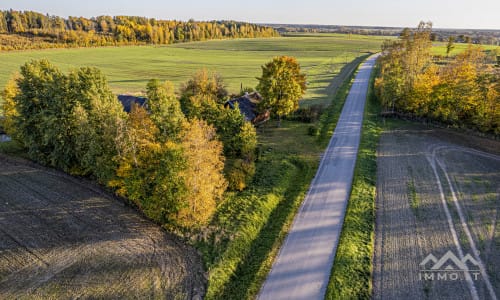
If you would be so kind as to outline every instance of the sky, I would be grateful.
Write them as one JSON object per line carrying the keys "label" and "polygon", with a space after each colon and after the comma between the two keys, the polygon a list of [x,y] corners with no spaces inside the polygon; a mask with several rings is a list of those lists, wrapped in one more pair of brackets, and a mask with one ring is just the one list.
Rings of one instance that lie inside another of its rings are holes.
{"label": "sky", "polygon": [[0,9],[31,10],[61,16],[78,16],[89,17],[103,15],[127,15],[142,16],[160,19],[194,20],[233,20],[257,23],[348,25],[403,27],[416,27],[420,21],[432,21],[435,28],[451,28],[500,29],[500,0],[346,0],[248,0],[244,1],[232,0],[80,0],[0,0]]}

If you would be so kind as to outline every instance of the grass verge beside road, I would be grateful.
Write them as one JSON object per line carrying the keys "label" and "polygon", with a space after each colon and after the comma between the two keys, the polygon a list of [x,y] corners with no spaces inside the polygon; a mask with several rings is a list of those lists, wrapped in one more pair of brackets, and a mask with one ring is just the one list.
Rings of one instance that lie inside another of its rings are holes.
{"label": "grass verge beside road", "polygon": [[365,111],[361,138],[355,170],[351,194],[346,211],[343,227],[325,299],[371,299],[371,287],[372,261],[374,237],[374,220],[376,185],[376,152],[379,139],[382,129],[382,124],[379,118],[380,107],[373,93],[373,83],[376,69],[372,73]]}
{"label": "grass verge beside road", "polygon": [[307,134],[310,124],[284,120],[280,128],[276,128],[275,122],[270,122],[260,129],[259,136],[261,155],[257,164],[257,172],[253,183],[245,192],[228,194],[228,198],[219,208],[213,224],[219,231],[197,245],[205,259],[205,263],[210,275],[206,299],[254,299],[258,293],[289,230],[295,215],[302,202],[317,169],[319,161],[319,156],[324,149],[335,128],[354,76],[354,71],[350,74],[332,100],[331,104],[323,114],[319,123],[320,134],[317,138]]}

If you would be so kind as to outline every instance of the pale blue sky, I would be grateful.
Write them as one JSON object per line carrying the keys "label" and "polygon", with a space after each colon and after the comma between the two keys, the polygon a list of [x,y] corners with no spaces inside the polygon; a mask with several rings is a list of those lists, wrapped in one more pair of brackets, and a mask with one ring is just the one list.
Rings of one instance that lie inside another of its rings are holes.
{"label": "pale blue sky", "polygon": [[335,25],[356,25],[410,27],[415,27],[420,20],[432,21],[435,28],[461,28],[500,29],[500,0],[377,0],[249,0],[245,1],[231,0],[99,0],[1,0],[0,9],[33,10],[54,15],[67,16],[130,15],[146,16],[161,19],[169,19],[186,20],[192,18],[196,20],[231,19],[235,20],[262,23],[330,24]]}

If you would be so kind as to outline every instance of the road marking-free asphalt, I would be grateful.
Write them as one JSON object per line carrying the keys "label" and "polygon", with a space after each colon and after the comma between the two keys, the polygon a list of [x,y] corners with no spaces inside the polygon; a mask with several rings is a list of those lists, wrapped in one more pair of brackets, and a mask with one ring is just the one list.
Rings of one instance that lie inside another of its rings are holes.
{"label": "road marking-free asphalt", "polygon": [[359,143],[364,110],[370,75],[376,60],[377,55],[373,55],[361,65],[350,90],[334,133],[326,150],[322,157],[317,173],[295,219],[288,235],[258,296],[259,300],[300,299],[315,300],[324,298],[343,223],[346,206],[349,199]]}

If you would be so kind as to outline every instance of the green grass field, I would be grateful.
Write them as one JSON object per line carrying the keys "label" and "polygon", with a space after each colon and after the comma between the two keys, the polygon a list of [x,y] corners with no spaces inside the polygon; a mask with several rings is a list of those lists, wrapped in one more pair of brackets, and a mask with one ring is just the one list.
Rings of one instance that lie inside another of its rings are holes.
{"label": "green grass field", "polygon": [[[447,43],[443,42],[435,42],[437,43],[433,43],[432,54],[446,56],[446,47]],[[455,56],[460,53],[466,50],[469,46],[469,44],[459,43],[455,43],[454,46],[453,50],[450,52],[450,56]],[[500,46],[488,45],[473,45],[473,47],[481,47],[484,51],[495,50],[500,51]]]}
{"label": "green grass field", "polygon": [[73,67],[84,66],[95,66],[101,69],[106,75],[114,92],[119,93],[139,93],[144,90],[147,80],[154,78],[172,81],[177,87],[198,70],[203,68],[220,73],[224,78],[230,92],[239,93],[241,84],[245,87],[256,87],[257,77],[261,75],[261,66],[274,57],[280,55],[295,56],[308,76],[308,92],[305,99],[320,99],[326,96],[325,88],[344,65],[369,51],[379,51],[384,37],[349,36],[344,35],[317,34],[313,35],[260,39],[219,40],[178,44],[163,46],[141,46],[94,48],[60,49],[7,52],[0,53],[0,87],[3,87],[9,78],[23,63],[32,59],[47,58],[65,71]]}

